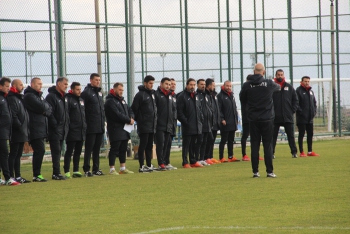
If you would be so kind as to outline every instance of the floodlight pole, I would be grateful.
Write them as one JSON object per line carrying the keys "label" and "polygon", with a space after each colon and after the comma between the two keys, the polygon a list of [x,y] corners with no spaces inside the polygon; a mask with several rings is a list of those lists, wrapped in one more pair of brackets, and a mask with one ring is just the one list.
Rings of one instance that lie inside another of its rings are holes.
{"label": "floodlight pole", "polygon": [[334,3],[333,5],[334,0],[330,0],[331,2],[330,8],[331,18],[331,51],[332,77],[332,90],[333,114],[333,132],[335,133],[337,132],[337,128],[336,109],[336,94],[335,75],[335,51],[334,32]]}

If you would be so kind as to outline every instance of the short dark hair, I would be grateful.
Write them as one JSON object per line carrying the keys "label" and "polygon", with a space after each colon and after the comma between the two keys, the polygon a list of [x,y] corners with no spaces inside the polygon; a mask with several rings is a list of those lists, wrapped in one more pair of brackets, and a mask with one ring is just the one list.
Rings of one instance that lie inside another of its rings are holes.
{"label": "short dark hair", "polygon": [[94,79],[94,77],[100,77],[100,75],[96,73],[92,73],[90,76],[90,80]]}
{"label": "short dark hair", "polygon": [[310,79],[310,77],[308,76],[304,76],[301,78],[301,82],[302,81],[305,79]]}
{"label": "short dark hair", "polygon": [[76,86],[80,86],[81,84],[78,82],[72,82],[72,83],[70,87],[72,91]]}
{"label": "short dark hair", "polygon": [[202,79],[198,79],[197,81],[197,85],[200,83],[198,82],[204,81],[205,83],[205,80],[201,78]]}
{"label": "short dark hair", "polygon": [[152,75],[148,75],[144,78],[143,82],[149,83],[147,82],[151,81],[154,81],[155,79]]}
{"label": "short dark hair", "polygon": [[31,83],[32,85],[35,81],[36,80],[41,80],[41,78],[37,77],[35,77],[31,79]]}
{"label": "short dark hair", "polygon": [[224,85],[229,82],[232,83],[230,80],[226,80],[224,83]]}
{"label": "short dark hair", "polygon": [[164,83],[166,81],[171,81],[170,78],[166,77],[164,77],[163,79],[162,77],[161,83]]}
{"label": "short dark hair", "polygon": [[7,77],[1,77],[0,81],[0,85],[3,86],[4,86],[6,82],[11,83],[11,79]]}
{"label": "short dark hair", "polygon": [[56,82],[56,86],[58,82],[63,82],[64,80],[68,81],[68,78],[64,77],[61,77],[57,78]]}
{"label": "short dark hair", "polygon": [[113,86],[113,88],[117,88],[118,86],[122,86],[123,88],[123,84],[119,82],[116,82]]}
{"label": "short dark hair", "polygon": [[171,81],[177,81],[173,78],[170,78]]}
{"label": "short dark hair", "polygon": [[206,83],[206,87],[207,87],[213,83],[214,81],[215,80],[211,78],[207,78],[205,82]]}
{"label": "short dark hair", "polygon": [[186,86],[187,85],[191,82],[193,81],[196,82],[195,79],[191,78],[188,78],[186,82]]}
{"label": "short dark hair", "polygon": [[279,69],[277,70],[276,70],[275,74],[276,76],[278,72],[283,72],[284,73],[283,69]]}

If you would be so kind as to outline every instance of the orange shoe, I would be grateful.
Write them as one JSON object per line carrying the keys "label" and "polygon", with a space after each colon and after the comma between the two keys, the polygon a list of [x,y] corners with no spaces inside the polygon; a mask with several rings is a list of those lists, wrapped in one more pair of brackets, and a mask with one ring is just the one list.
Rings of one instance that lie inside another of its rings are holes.
{"label": "orange shoe", "polygon": [[201,163],[197,162],[193,164],[190,164],[191,167],[203,167],[203,165]]}
{"label": "orange shoe", "polygon": [[184,168],[190,168],[192,167],[188,164],[184,164],[183,167]]}
{"label": "orange shoe", "polygon": [[222,162],[214,158],[209,159],[215,164],[219,164]]}
{"label": "orange shoe", "polygon": [[209,159],[205,160],[206,163],[210,165],[215,164]]}
{"label": "orange shoe", "polygon": [[261,161],[265,159],[259,156],[259,160],[261,160]]}
{"label": "orange shoe", "polygon": [[312,153],[308,153],[307,156],[319,156],[319,154],[314,153],[316,152],[310,152]]}
{"label": "orange shoe", "polygon": [[229,162],[239,162],[240,160],[235,157],[231,157],[233,158],[229,158],[228,161]]}
{"label": "orange shoe", "polygon": [[223,163],[227,163],[229,161],[227,159],[223,158],[219,160],[221,161],[219,162]]}
{"label": "orange shoe", "polygon": [[303,152],[301,152],[300,155],[300,157],[307,157],[307,155]]}
{"label": "orange shoe", "polygon": [[242,161],[250,161],[250,158],[246,155],[245,154],[242,158]]}

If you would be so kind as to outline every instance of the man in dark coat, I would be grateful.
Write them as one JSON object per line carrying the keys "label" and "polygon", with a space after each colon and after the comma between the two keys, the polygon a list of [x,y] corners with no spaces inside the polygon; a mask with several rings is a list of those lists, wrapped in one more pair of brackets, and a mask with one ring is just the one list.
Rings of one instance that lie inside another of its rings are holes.
{"label": "man in dark coat", "polygon": [[[225,81],[223,87],[222,85],[221,91],[217,96],[219,104],[220,111],[221,123],[220,129],[221,139],[219,147],[219,157],[221,162],[239,162],[240,160],[234,157],[233,146],[236,129],[237,131],[238,117],[237,108],[233,92],[232,91],[232,81]],[[228,161],[224,156],[224,149],[227,141],[228,155]]]}
{"label": "man in dark coat", "polygon": [[[201,104],[198,98],[198,94],[195,92],[196,82],[194,79],[190,78],[186,81],[186,87],[182,92],[178,94],[177,99],[177,113],[178,119],[181,123],[182,135],[182,161],[183,168],[202,167],[204,166],[196,160],[199,156],[199,152],[202,141],[202,137],[203,115],[201,109]],[[187,157],[187,156],[189,153],[189,163]]]}
{"label": "man in dark coat", "polygon": [[281,86],[281,92],[276,92],[273,94],[273,98],[275,114],[274,124],[273,143],[273,152],[275,156],[275,149],[280,126],[284,126],[285,131],[287,135],[289,145],[291,152],[293,158],[297,158],[297,148],[295,143],[294,130],[294,120],[293,116],[296,111],[298,107],[298,99],[295,90],[292,85],[285,81],[284,72],[281,68],[276,71],[276,76],[274,79],[275,82]]}
{"label": "man in dark coat", "polygon": [[[90,76],[90,84],[87,85],[84,90],[81,94],[81,98],[84,100],[85,110],[85,114],[87,126],[84,157],[84,162],[83,169],[86,177],[99,176],[104,175],[102,171],[99,167],[100,162],[99,158],[100,150],[105,130],[105,117],[103,95],[100,85],[101,79],[99,75],[93,72]],[[92,155],[92,162],[93,160],[92,172],[90,172],[90,165],[91,153]]]}
{"label": "man in dark coat", "polygon": [[[124,89],[123,84],[116,82],[110,92],[106,97],[105,108],[105,114],[107,121],[107,130],[109,137],[110,145],[109,158],[109,162],[110,170],[109,174],[113,175],[126,174],[130,174],[135,173],[127,169],[125,164],[126,160],[126,155],[128,142],[130,138],[130,135],[128,131],[124,130],[125,125],[134,125],[134,115],[131,109],[127,104],[124,99],[123,95]],[[117,156],[119,158],[120,168],[118,173],[116,172],[115,167],[115,162]]]}
{"label": "man in dark coat", "polygon": [[29,142],[33,149],[33,156],[32,160],[33,172],[33,182],[44,182],[48,181],[41,175],[41,167],[43,159],[45,152],[45,144],[44,140],[48,137],[48,116],[50,116],[52,112],[52,109],[49,103],[47,103],[42,96],[41,87],[42,89],[42,79],[36,77],[31,80],[31,86],[27,87],[24,91],[24,103],[29,115],[29,131],[30,133]]}
{"label": "man in dark coat", "polygon": [[259,153],[260,143],[262,139],[264,151],[264,159],[267,173],[267,177],[275,178],[276,176],[273,171],[273,165],[272,161],[273,155],[272,143],[273,135],[273,121],[275,116],[272,97],[274,92],[280,91],[280,86],[271,80],[263,77],[265,74],[265,68],[263,64],[257,63],[254,68],[254,75],[248,77],[248,80],[243,85],[240,94],[241,103],[245,106],[250,126],[251,146],[251,159],[253,175],[254,179],[260,177],[259,170]]}
{"label": "man in dark coat", "polygon": [[9,91],[10,87],[11,80],[6,77],[2,77],[0,80],[0,136],[0,167],[2,171],[5,178],[5,185],[19,185],[21,184],[11,177],[8,162],[8,151],[7,140],[10,140],[11,136],[11,124],[12,120],[11,113],[6,97]]}
{"label": "man in dark coat", "polygon": [[66,140],[66,151],[64,157],[64,170],[66,178],[70,178],[70,164],[72,155],[73,153],[73,178],[78,178],[83,176],[79,170],[79,163],[83,145],[86,135],[86,127],[87,129],[85,114],[85,108],[84,101],[81,97],[81,87],[80,83],[76,82],[72,82],[70,89],[66,96],[68,106],[69,122],[69,129]]}
{"label": "man in dark coat", "polygon": [[[157,109],[153,87],[155,79],[152,75],[148,75],[144,78],[143,85],[138,86],[139,92],[135,96],[131,107],[134,113],[137,124],[137,129],[140,140],[138,151],[138,157],[140,166],[139,171],[141,173],[147,173],[153,171],[152,159],[153,141],[154,135],[156,131],[157,117]],[[146,165],[144,165],[144,154],[146,157]]]}
{"label": "man in dark coat", "polygon": [[[300,155],[300,157],[314,156],[318,156],[320,155],[312,151],[313,126],[313,120],[316,115],[317,108],[315,95],[310,85],[310,76],[303,76],[299,87],[295,90],[298,97],[299,105],[296,114],[296,120],[299,132],[298,140]],[[308,153],[305,155],[303,148],[303,138],[306,130],[307,136]]]}
{"label": "man in dark coat", "polygon": [[20,172],[21,160],[24,144],[24,143],[29,141],[29,116],[23,102],[23,94],[21,94],[24,89],[23,82],[18,79],[14,79],[11,84],[11,87],[9,92],[7,98],[10,108],[12,116],[12,134],[10,142],[10,150],[8,163],[11,177],[17,179],[15,180],[21,183],[29,183],[30,181],[22,177]]}
{"label": "man in dark coat", "polygon": [[52,109],[52,114],[48,118],[48,134],[49,132],[48,138],[50,145],[51,154],[52,158],[53,171],[52,178],[54,180],[65,180],[65,177],[61,174],[60,167],[60,161],[63,141],[65,140],[68,133],[69,127],[68,103],[65,97],[65,92],[68,86],[68,79],[64,77],[61,77],[56,80],[56,85],[49,88],[48,90],[49,94],[46,96],[45,100],[51,105]]}

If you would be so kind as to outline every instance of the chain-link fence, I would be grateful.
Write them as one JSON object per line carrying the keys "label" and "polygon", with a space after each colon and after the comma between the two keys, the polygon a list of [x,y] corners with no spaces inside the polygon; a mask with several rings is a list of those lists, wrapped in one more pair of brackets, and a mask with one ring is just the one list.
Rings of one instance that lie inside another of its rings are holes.
{"label": "chain-link fence", "polygon": [[[307,75],[312,78],[326,79],[332,77],[332,67],[335,71],[336,87],[336,100],[329,97],[331,87],[329,81],[313,83],[313,88],[316,93],[319,109],[317,120],[319,132],[348,131],[350,96],[347,91],[350,82],[344,79],[350,75],[350,69],[350,1],[313,0],[309,1],[297,0],[278,1],[270,0],[259,1],[255,0],[236,0],[231,1],[219,0],[169,0],[165,1],[135,0],[93,0],[79,1],[57,0],[38,1],[30,0],[1,0],[0,5],[0,76],[19,78],[27,84],[33,76],[41,77],[44,83],[53,83],[58,76],[67,76],[70,81],[78,81],[83,85],[87,84],[91,73],[97,72],[101,74],[105,93],[116,81],[125,83],[126,95],[130,104],[145,74],[152,74],[158,83],[163,76],[173,77],[178,81],[177,92],[182,91],[186,78],[214,78],[217,83],[227,80],[243,82],[256,62],[263,62],[266,67],[266,77],[273,78],[276,70],[280,68],[284,70],[287,79],[296,86],[302,76]],[[329,110],[331,104],[336,106],[336,116],[331,118],[338,127],[329,129]],[[334,36],[334,62],[332,62],[332,32]],[[233,89],[238,99],[240,84]],[[334,17],[330,16],[333,9]],[[334,31],[332,24],[334,18]]]}

